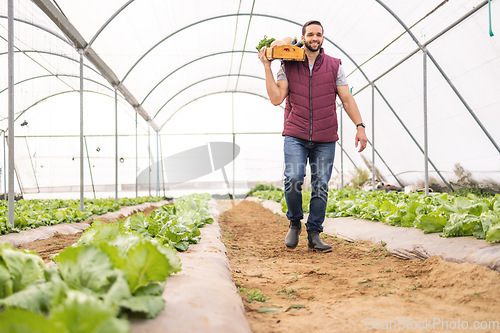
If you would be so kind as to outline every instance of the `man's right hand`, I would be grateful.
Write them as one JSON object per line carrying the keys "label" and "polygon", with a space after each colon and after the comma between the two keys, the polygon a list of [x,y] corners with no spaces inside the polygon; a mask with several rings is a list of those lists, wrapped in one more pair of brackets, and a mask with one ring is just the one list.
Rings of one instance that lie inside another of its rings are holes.
{"label": "man's right hand", "polygon": [[264,67],[270,67],[271,61],[267,59],[266,55],[266,51],[267,47],[265,46],[263,46],[260,50],[259,54],[259,58],[264,65]]}

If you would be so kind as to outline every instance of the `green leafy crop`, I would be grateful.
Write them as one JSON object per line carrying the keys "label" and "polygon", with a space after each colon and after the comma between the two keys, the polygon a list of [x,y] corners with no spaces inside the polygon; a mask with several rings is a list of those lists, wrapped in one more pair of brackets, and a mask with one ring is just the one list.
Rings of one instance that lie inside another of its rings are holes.
{"label": "green leafy crop", "polygon": [[42,226],[52,225],[62,223],[71,223],[91,220],[95,216],[118,210],[123,206],[130,206],[140,204],[146,202],[156,202],[162,199],[158,197],[142,197],[132,199],[126,198],[122,198],[117,201],[113,199],[84,199],[84,210],[80,211],[80,204],[78,200],[44,199],[22,200],[15,202],[15,210],[14,227],[8,223],[8,214],[6,201],[0,200],[0,235],[25,230],[33,229]]}
{"label": "green leafy crop", "polygon": [[[194,195],[178,199],[179,207],[169,206],[151,214],[154,218],[145,218],[143,214],[128,219],[123,223],[116,222],[104,225],[97,222],[87,229],[76,244],[67,248],[52,258],[58,266],[47,268],[40,257],[33,253],[13,249],[10,244],[0,242],[0,318],[0,332],[130,332],[130,326],[125,318],[130,315],[135,317],[154,318],[164,309],[163,290],[168,276],[181,270],[181,261],[176,255],[178,244],[189,244],[199,241],[199,227],[212,222],[208,210],[209,195]],[[168,221],[176,221],[174,231],[166,232],[170,227]]]}
{"label": "green leafy crop", "polygon": [[[393,226],[408,227],[415,227],[421,229],[426,233],[440,233],[444,237],[473,236],[479,239],[484,239],[488,242],[500,242],[500,194],[493,197],[480,197],[470,194],[466,197],[456,196],[445,193],[426,196],[422,193],[402,193],[378,191],[374,192],[369,192],[347,189],[329,191],[326,213],[327,217],[337,217],[354,216],[360,218],[383,222]],[[285,213],[287,209],[283,194],[278,195],[276,190],[252,191],[252,196],[257,196],[261,198],[280,202]],[[304,213],[308,213],[311,191],[303,191],[303,207]]]}
{"label": "green leafy crop", "polygon": [[260,41],[256,47],[256,48],[259,52],[261,48],[265,46],[268,47],[270,47],[271,43],[276,40],[274,39],[276,38],[269,38],[265,35],[264,34],[264,38],[260,40]]}

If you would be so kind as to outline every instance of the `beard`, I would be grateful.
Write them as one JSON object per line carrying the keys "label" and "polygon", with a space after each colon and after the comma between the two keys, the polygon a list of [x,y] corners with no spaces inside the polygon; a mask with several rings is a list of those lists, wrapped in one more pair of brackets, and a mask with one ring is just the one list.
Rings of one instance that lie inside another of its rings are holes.
{"label": "beard", "polygon": [[308,44],[307,42],[304,44],[307,49],[312,52],[315,52],[319,50],[322,46],[322,42],[318,44],[318,46],[314,48],[313,46],[312,48],[310,41]]}

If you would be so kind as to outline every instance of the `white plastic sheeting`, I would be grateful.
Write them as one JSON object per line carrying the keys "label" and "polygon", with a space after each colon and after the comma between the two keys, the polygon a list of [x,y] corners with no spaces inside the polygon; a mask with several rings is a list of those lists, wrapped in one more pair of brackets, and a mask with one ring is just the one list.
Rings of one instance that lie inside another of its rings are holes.
{"label": "white plastic sheeting", "polygon": [[[473,0],[378,1],[372,0],[348,1],[333,0],[285,1],[241,0],[192,1],[122,0],[104,1],[36,0],[14,0],[16,152],[15,160],[20,190],[26,193],[37,192],[77,191],[79,183],[79,55],[73,42],[36,4],[48,3],[64,17],[139,103],[133,106],[118,93],[118,183],[121,191],[133,190],[137,175],[167,157],[212,142],[234,142],[241,150],[236,160],[225,168],[226,178],[244,189],[256,182],[279,182],[282,177],[282,107],[274,107],[266,98],[263,67],[257,57],[256,45],[264,35],[277,38],[288,36],[300,37],[302,24],[312,18],[321,21],[325,29],[325,52],[342,60],[348,81],[362,114],[370,142],[375,132],[375,165],[390,184],[410,184],[424,180],[424,131],[423,50],[427,50],[427,94],[430,176],[438,180],[454,181],[454,165],[459,163],[476,178],[500,180],[500,129],[498,125],[500,106],[500,42],[497,36],[489,36],[489,1]],[[114,88],[86,55],[84,66],[85,191],[111,192],[115,181],[115,111]],[[0,130],[7,131],[7,0],[1,0],[0,6]],[[355,168],[367,168],[361,155],[371,162],[373,145],[360,155],[354,148],[354,127],[344,113],[343,124],[344,174]],[[186,188],[203,190],[202,183],[215,183],[219,189],[226,190],[225,177],[219,172],[214,172],[184,184]],[[492,29],[500,25],[500,2],[491,0]],[[137,106],[144,108],[153,127],[140,115],[136,124]],[[342,171],[339,148],[335,163],[335,173]],[[372,84],[374,88],[374,122],[372,118]],[[154,194],[157,176],[152,174],[151,181]],[[158,188],[170,190],[168,180]],[[275,61],[272,67],[275,74],[280,63]],[[158,140],[154,128],[160,129]]]}

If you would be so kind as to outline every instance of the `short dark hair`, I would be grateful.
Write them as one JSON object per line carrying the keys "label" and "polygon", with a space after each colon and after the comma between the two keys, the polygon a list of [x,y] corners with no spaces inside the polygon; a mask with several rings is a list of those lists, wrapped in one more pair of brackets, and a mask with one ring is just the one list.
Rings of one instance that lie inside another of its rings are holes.
{"label": "short dark hair", "polygon": [[312,25],[319,25],[322,29],[322,33],[324,29],[322,25],[319,21],[315,20],[310,20],[303,25],[302,30],[302,35],[304,36],[306,32],[306,27]]}

